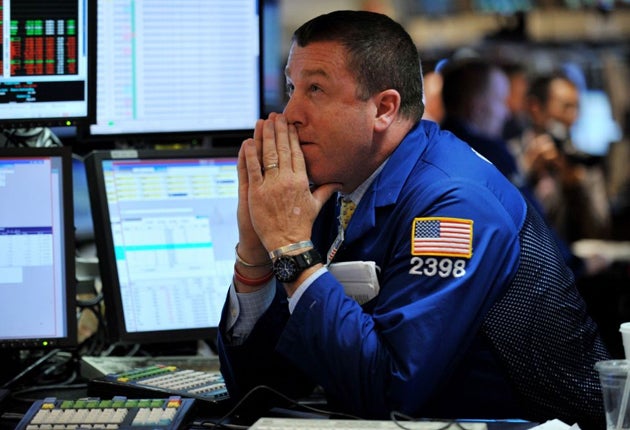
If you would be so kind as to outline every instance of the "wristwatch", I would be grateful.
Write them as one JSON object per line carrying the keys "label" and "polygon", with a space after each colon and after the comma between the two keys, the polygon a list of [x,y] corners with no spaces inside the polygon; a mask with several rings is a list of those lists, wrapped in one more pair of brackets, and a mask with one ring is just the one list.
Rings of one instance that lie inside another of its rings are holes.
{"label": "wristwatch", "polygon": [[303,271],[319,263],[323,262],[322,257],[316,249],[310,249],[300,254],[294,255],[282,255],[275,259],[272,266],[272,270],[275,276],[280,282],[287,283],[294,282]]}

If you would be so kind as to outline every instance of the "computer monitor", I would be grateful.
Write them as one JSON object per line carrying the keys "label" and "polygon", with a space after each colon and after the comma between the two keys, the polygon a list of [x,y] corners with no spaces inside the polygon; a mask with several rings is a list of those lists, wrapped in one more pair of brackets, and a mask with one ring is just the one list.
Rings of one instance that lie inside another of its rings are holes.
{"label": "computer monitor", "polygon": [[181,150],[128,150],[94,151],[85,159],[94,221],[95,238],[110,342],[121,344],[144,344],[200,340],[214,342],[223,304],[233,275],[234,249],[238,236],[236,215],[237,203],[237,148],[216,149]]}
{"label": "computer monitor", "polygon": [[74,247],[71,151],[69,147],[55,147],[39,148],[27,147],[23,148],[4,148],[0,150],[0,242],[0,349],[19,349],[71,347],[77,345],[76,289],[74,267]]}
{"label": "computer monitor", "polygon": [[60,0],[53,2],[45,0],[1,0],[0,5],[0,31],[3,40],[0,50],[0,129],[13,129],[43,127],[75,126],[89,117],[88,86],[89,73],[88,68],[89,51],[88,46],[88,29],[94,22],[95,13],[90,0]]}
{"label": "computer monitor", "polygon": [[84,133],[83,142],[97,141],[130,142],[139,148],[149,137],[152,143],[160,139],[169,142],[181,142],[184,138],[196,140],[209,136],[215,141],[221,140],[239,142],[249,135],[262,111],[262,25],[260,0],[199,0],[132,2],[121,0],[97,0],[96,73],[95,85],[96,119]]}
{"label": "computer monitor", "polygon": [[580,94],[580,104],[578,118],[571,128],[571,135],[574,146],[581,151],[594,156],[603,157],[608,154],[610,144],[619,141],[622,137],[621,128],[615,120],[613,115],[612,106],[609,96],[604,90],[592,89],[583,89]]}

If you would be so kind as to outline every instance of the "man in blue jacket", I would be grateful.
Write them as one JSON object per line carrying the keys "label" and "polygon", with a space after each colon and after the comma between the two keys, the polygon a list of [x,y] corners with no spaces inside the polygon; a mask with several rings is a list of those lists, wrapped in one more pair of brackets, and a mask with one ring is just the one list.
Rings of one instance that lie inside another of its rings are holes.
{"label": "man in blue jacket", "polygon": [[[221,322],[219,344],[222,369],[232,398],[239,399],[260,385],[270,386],[289,397],[303,396],[320,386],[335,409],[366,418],[387,418],[392,411],[423,418],[521,418],[539,421],[556,418],[588,428],[604,426],[602,399],[594,363],[609,356],[547,229],[514,186],[492,165],[451,134],[442,132],[435,123],[420,120],[423,111],[420,63],[414,43],[402,27],[384,15],[369,12],[339,11],[317,17],[295,31],[285,72],[289,99],[284,112],[257,122],[253,138],[244,141],[239,154],[239,234],[234,275]],[[352,279],[360,279],[359,285],[374,284],[369,267],[358,262],[375,262],[379,293],[366,303],[349,296],[333,270],[334,264],[351,261]],[[346,228],[341,225],[340,201],[351,201],[357,206]]]}

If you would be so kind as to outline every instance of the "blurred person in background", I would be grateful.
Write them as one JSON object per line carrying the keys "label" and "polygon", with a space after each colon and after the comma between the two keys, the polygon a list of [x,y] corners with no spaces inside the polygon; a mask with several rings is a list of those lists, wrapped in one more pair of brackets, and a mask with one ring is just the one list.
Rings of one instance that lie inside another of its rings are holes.
{"label": "blurred person in background", "polygon": [[[523,194],[544,218],[546,211],[510,149],[508,143],[503,137],[506,123],[513,113],[508,104],[511,94],[509,77],[499,65],[478,57],[454,59],[440,69],[443,80],[442,95],[445,117],[441,124],[443,129],[450,131],[465,142],[495,165]],[[580,258],[571,251],[569,244],[554,231],[557,243],[567,263],[577,278],[598,273],[607,268],[610,262],[601,255],[594,255],[587,258]]]}
{"label": "blurred person in background", "polygon": [[442,98],[443,78],[440,72],[442,67],[447,63],[447,60],[440,60],[432,67],[426,63],[423,63],[423,76],[424,100],[425,108],[422,119],[430,120],[440,124],[444,118],[445,113]]}
{"label": "blurred person in background", "polygon": [[510,113],[505,123],[503,131],[503,138],[507,140],[520,136],[524,131],[527,125],[528,120],[527,115],[527,95],[529,87],[529,77],[526,69],[522,64],[513,62],[506,62],[500,66],[509,80],[509,92],[506,101],[506,103]]}
{"label": "blurred person in background", "polygon": [[580,96],[578,86],[563,73],[554,73],[537,77],[532,81],[528,95],[528,110],[530,125],[517,142],[518,159],[529,179],[550,223],[563,238],[570,243],[586,238],[606,239],[610,237],[611,225],[611,208],[607,193],[603,167],[595,159],[580,152],[572,144],[570,131],[578,116]]}

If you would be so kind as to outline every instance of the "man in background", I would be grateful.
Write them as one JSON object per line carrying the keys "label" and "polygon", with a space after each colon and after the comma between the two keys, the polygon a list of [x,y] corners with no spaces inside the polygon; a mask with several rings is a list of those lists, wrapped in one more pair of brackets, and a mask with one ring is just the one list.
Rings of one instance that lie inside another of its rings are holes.
{"label": "man in background", "polygon": [[[443,103],[445,110],[445,118],[441,125],[443,129],[451,131],[494,164],[523,194],[544,219],[548,214],[529,180],[528,173],[524,172],[519,161],[512,151],[509,144],[503,137],[506,122],[512,115],[508,103],[511,95],[509,78],[499,65],[479,57],[453,59],[441,71],[444,81],[442,92]],[[554,230],[559,227],[554,224],[552,233],[556,236],[556,241],[566,262],[573,271],[576,278],[596,274],[607,268],[611,262],[599,255],[593,255],[586,258],[581,258],[572,253],[567,241]]]}
{"label": "man in background", "polygon": [[570,243],[583,238],[609,239],[611,228],[611,210],[606,188],[604,172],[597,160],[578,151],[571,142],[570,131],[578,116],[580,97],[578,87],[563,73],[555,73],[538,77],[532,81],[528,98],[528,109],[531,126],[518,141],[519,159],[551,223],[564,239]]}

